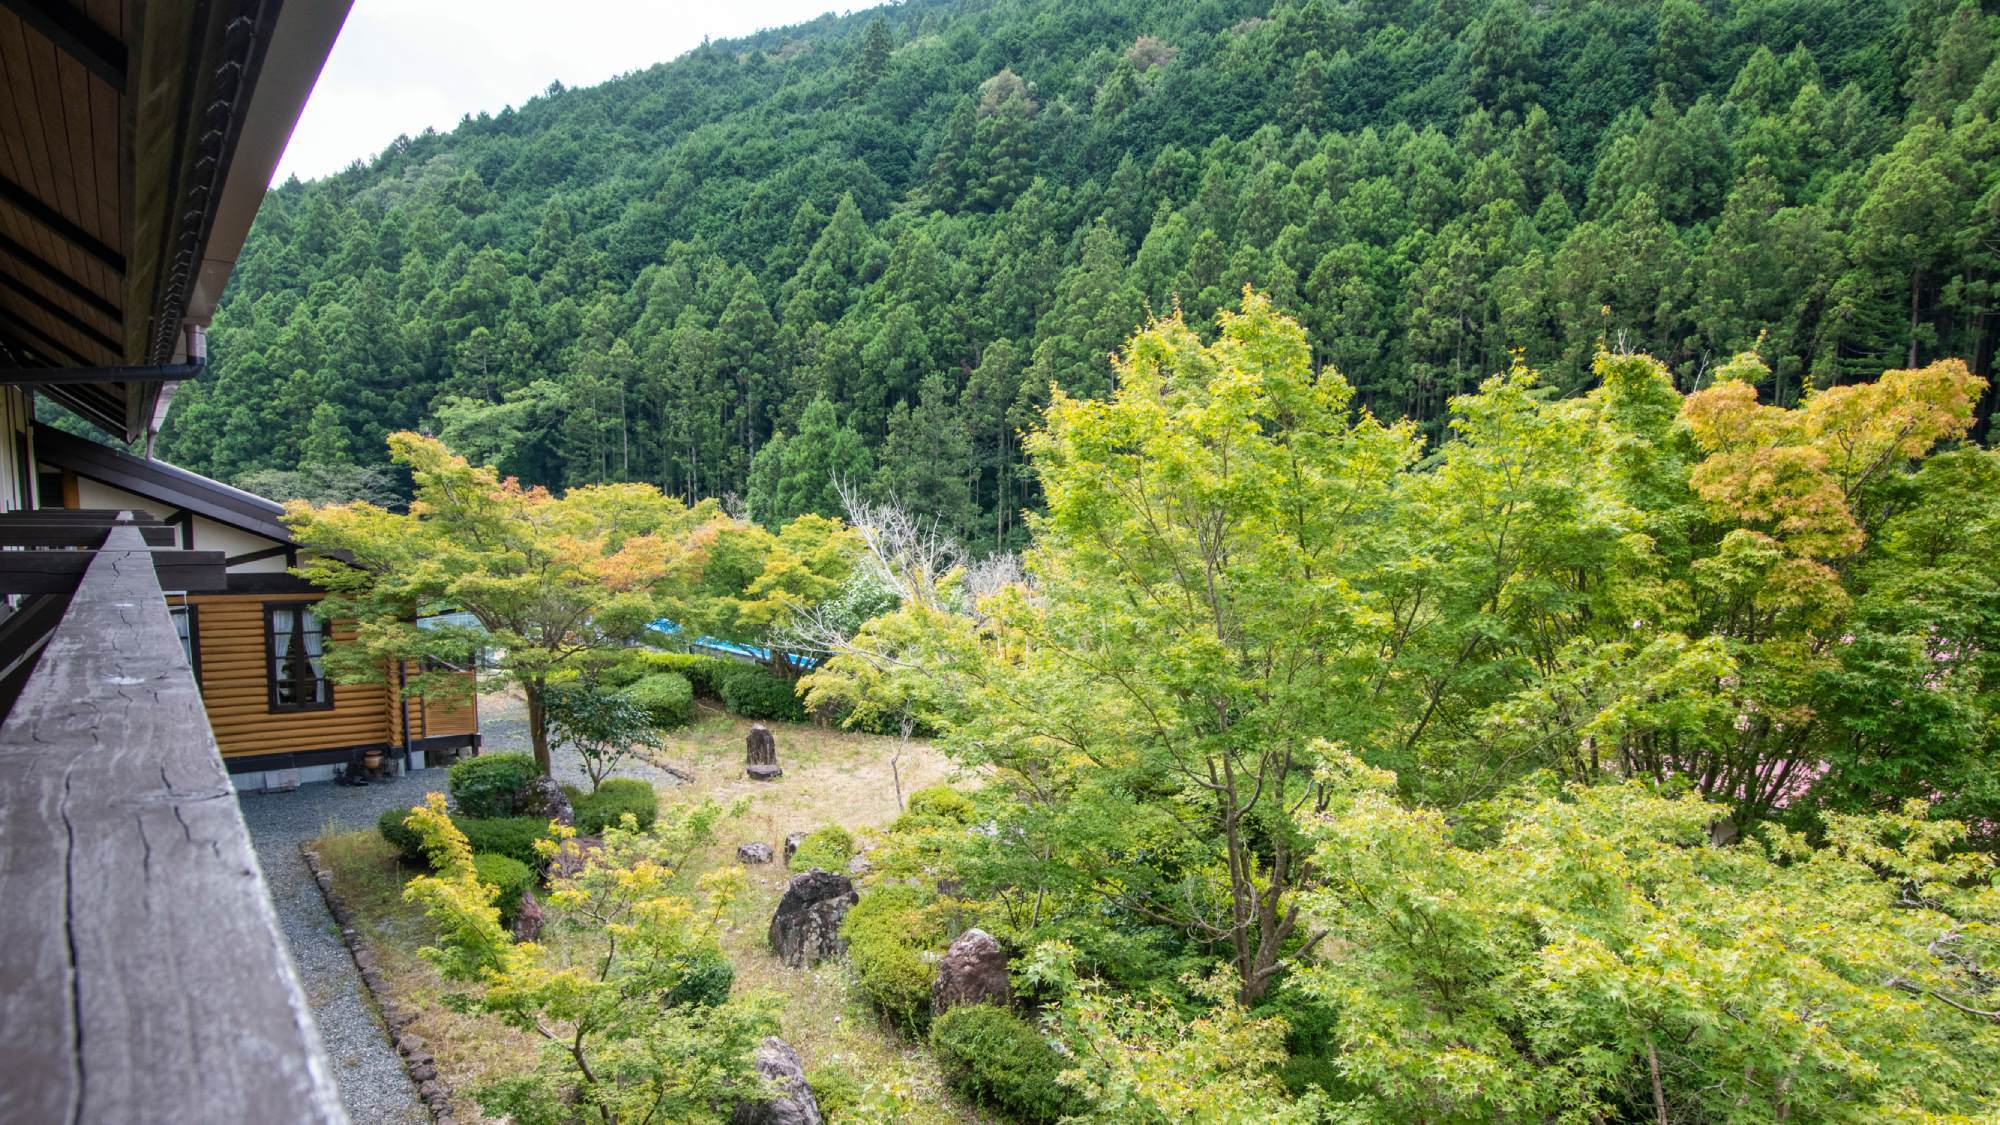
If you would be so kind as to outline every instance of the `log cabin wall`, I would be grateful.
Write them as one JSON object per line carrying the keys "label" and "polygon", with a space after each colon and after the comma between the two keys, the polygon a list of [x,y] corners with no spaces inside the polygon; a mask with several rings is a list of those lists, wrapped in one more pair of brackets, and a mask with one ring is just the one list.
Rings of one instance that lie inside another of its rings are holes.
{"label": "log cabin wall", "polygon": [[[400,744],[400,723],[393,723],[389,689],[378,685],[334,684],[331,709],[272,711],[270,703],[270,673],[267,661],[265,610],[266,604],[312,604],[320,599],[312,595],[191,595],[184,600],[194,607],[203,701],[224,760],[264,754]],[[336,643],[353,635],[336,625],[332,637]]]}
{"label": "log cabin wall", "polygon": [[[397,750],[405,746],[403,700],[397,684],[332,684],[332,708],[275,712],[271,707],[265,617],[267,605],[316,603],[322,595],[218,594],[169,597],[169,604],[192,606],[195,662],[207,714],[225,763],[235,775],[314,768],[329,774],[369,746]],[[415,764],[428,764],[437,751],[478,745],[474,673],[467,671],[465,696],[452,699],[410,697],[408,714],[410,747],[425,757]],[[353,638],[352,631],[335,622],[331,639],[336,643]],[[312,780],[312,776],[293,776],[286,780]]]}

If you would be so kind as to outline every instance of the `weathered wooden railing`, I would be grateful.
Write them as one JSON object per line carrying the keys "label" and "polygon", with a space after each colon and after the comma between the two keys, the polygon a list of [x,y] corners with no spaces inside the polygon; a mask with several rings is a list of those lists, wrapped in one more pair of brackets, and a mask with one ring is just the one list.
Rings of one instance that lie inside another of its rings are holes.
{"label": "weathered wooden railing", "polygon": [[156,576],[153,557],[136,525],[115,525],[84,573],[67,610],[0,731],[0,1122],[345,1122],[344,1110]]}

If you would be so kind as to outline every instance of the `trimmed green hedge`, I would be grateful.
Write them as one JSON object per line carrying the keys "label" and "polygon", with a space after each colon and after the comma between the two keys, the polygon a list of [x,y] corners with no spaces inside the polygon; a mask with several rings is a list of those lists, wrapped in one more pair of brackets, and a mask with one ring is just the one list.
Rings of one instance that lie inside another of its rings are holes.
{"label": "trimmed green hedge", "polygon": [[465,836],[474,853],[483,852],[507,856],[537,871],[544,862],[534,849],[534,842],[546,837],[549,821],[534,817],[510,817],[482,818],[461,816],[454,818],[454,823]]}
{"label": "trimmed green hedge", "polygon": [[849,943],[848,956],[862,994],[881,1012],[906,1032],[921,1032],[929,1020],[930,991],[937,971],[934,961],[924,955],[942,937],[923,913],[927,895],[916,887],[894,884],[875,887],[847,912],[840,931]]}
{"label": "trimmed green hedge", "polygon": [[532,755],[516,753],[481,754],[452,766],[448,773],[448,788],[458,811],[469,817],[507,817],[515,814],[515,796],[541,774]]}
{"label": "trimmed green hedge", "polygon": [[417,832],[406,824],[411,810],[407,808],[398,807],[385,810],[378,819],[377,825],[379,834],[396,849],[402,861],[413,866],[428,867],[428,857],[423,847],[421,838]]}
{"label": "trimmed green hedge", "polygon": [[477,878],[483,883],[494,886],[499,891],[496,901],[502,925],[511,925],[517,916],[523,897],[532,888],[536,877],[529,866],[509,856],[483,852],[474,852],[473,863]]}
{"label": "trimmed green hedge", "polygon": [[844,873],[856,850],[856,844],[851,834],[838,825],[829,825],[810,832],[802,839],[789,864],[791,870],[800,874],[816,867],[829,872]]}
{"label": "trimmed green hedge", "polygon": [[793,683],[759,666],[734,662],[722,662],[727,667],[712,670],[718,696],[729,711],[745,718],[797,722],[803,722],[807,718],[803,702],[796,694]]}
{"label": "trimmed green hedge", "polygon": [[[534,817],[510,817],[482,818],[459,815],[452,817],[453,823],[465,837],[474,852],[505,856],[537,871],[543,863],[532,845],[546,835],[548,821]],[[403,862],[428,869],[430,864],[418,834],[407,825],[409,809],[396,808],[385,811],[378,819],[378,832],[397,850]]]}
{"label": "trimmed green hedge", "polygon": [[995,1110],[1014,1120],[1035,1123],[1052,1122],[1079,1109],[1076,1096],[1055,1080],[1064,1067],[1059,1055],[1033,1026],[1010,1010],[983,1003],[952,1008],[935,1020],[928,1035],[933,1052],[954,1089],[969,1100]]}
{"label": "trimmed green hedge", "polygon": [[574,787],[564,787],[571,801],[574,826],[580,835],[599,835],[606,827],[618,824],[623,813],[631,812],[641,830],[650,829],[657,819],[659,798],[657,791],[651,783],[633,778],[612,778],[604,781],[594,793],[586,793]]}
{"label": "trimmed green hedge", "polygon": [[655,725],[663,729],[684,725],[691,717],[693,702],[693,690],[689,680],[677,672],[654,672],[623,688],[621,694],[645,709]]}

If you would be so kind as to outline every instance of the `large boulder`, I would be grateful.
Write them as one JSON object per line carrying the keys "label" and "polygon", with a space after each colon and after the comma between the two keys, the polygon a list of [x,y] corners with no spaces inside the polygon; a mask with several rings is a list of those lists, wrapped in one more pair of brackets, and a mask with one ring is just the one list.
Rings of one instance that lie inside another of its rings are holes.
{"label": "large boulder", "polygon": [[847,910],[859,900],[849,877],[816,869],[791,878],[769,925],[769,942],[772,949],[787,966],[801,968],[840,954],[846,948],[838,930]]}
{"label": "large boulder", "polygon": [[1011,993],[1008,971],[1009,955],[992,936],[979,928],[965,930],[951,945],[940,960],[932,989],[932,1013],[935,1018],[951,1008],[967,1004],[988,1003],[1004,1007],[1010,1005]]}
{"label": "large boulder", "polygon": [[785,861],[788,865],[808,833],[802,831],[796,831],[786,835],[784,841],[783,856]]}
{"label": "large boulder", "polygon": [[747,864],[761,864],[770,862],[774,859],[773,850],[769,844],[761,842],[739,844],[737,851],[737,859],[741,862]]}
{"label": "large boulder", "polygon": [[564,825],[573,825],[573,808],[567,796],[553,778],[544,775],[536,777],[516,794],[514,802],[519,816],[556,821]]}
{"label": "large boulder", "polygon": [[532,889],[525,889],[518,907],[512,927],[513,938],[518,942],[530,942],[537,941],[543,929],[545,920],[544,913],[537,898]]}
{"label": "large boulder", "polygon": [[775,1095],[766,1100],[746,1100],[738,1102],[731,1116],[731,1125],[822,1125],[824,1120],[813,1092],[805,1077],[801,1061],[795,1051],[782,1039],[767,1036],[754,1054],[758,1074],[776,1089]]}

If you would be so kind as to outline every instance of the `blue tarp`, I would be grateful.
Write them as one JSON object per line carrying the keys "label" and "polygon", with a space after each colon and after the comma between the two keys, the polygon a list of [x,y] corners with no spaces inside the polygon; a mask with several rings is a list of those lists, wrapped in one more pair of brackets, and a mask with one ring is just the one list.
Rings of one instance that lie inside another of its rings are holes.
{"label": "blue tarp", "polygon": [[[770,659],[769,651],[764,648],[739,644],[703,635],[685,644],[690,648],[717,652],[768,663]],[[671,620],[663,618],[650,623],[649,629],[667,636],[675,636],[681,632],[681,627]],[[816,667],[819,659],[798,654],[785,654],[785,658],[796,668],[809,671]]]}

